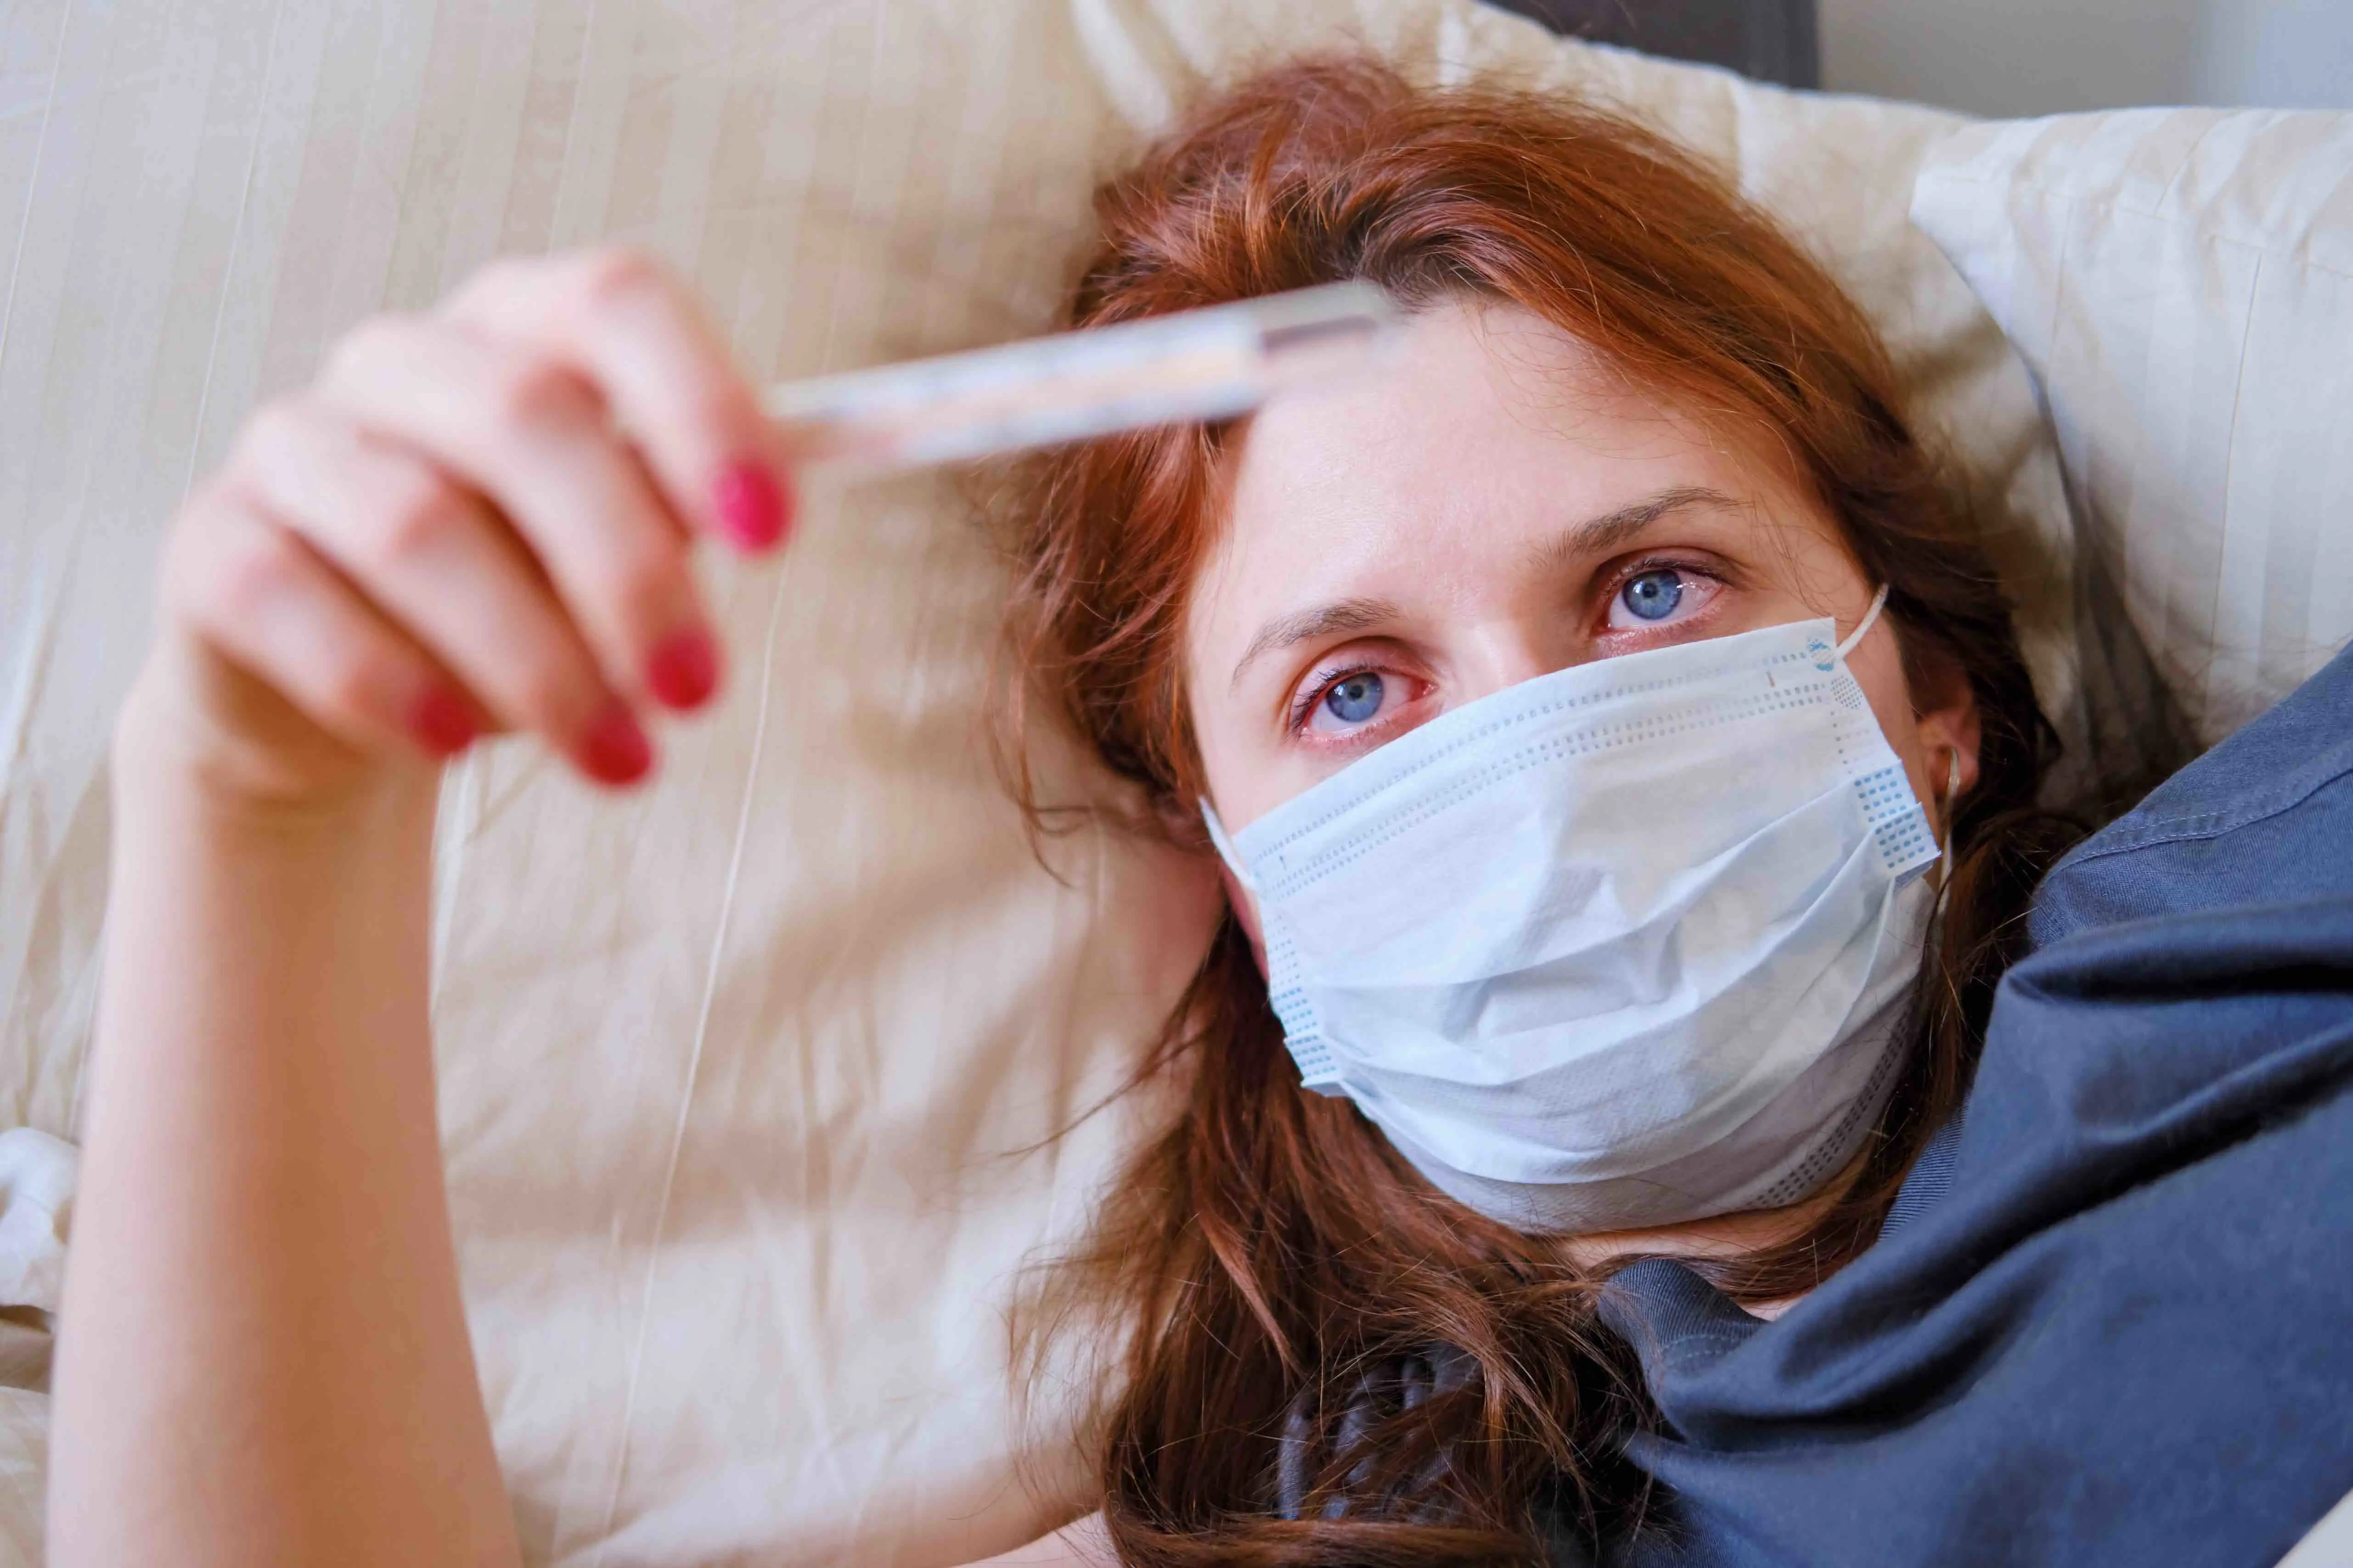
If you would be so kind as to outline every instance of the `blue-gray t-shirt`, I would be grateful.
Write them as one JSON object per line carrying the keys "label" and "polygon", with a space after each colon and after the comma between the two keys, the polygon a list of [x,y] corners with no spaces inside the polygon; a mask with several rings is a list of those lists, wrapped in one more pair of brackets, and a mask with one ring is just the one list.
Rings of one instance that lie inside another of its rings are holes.
{"label": "blue-gray t-shirt", "polygon": [[1663,1521],[1602,1554],[1630,1568],[1696,1565],[2067,1564],[2067,1568],[2269,1568],[2353,1487],[2353,650],[2284,702],[2200,759],[2055,867],[2034,900],[2031,952],[2003,980],[1963,1115],[1930,1146],[1875,1246],[1772,1323],[1759,1322],[1677,1263],[1645,1261],[1616,1277],[1603,1316],[1637,1348],[1662,1422],[1630,1441],[1630,1457],[1664,1486]]}

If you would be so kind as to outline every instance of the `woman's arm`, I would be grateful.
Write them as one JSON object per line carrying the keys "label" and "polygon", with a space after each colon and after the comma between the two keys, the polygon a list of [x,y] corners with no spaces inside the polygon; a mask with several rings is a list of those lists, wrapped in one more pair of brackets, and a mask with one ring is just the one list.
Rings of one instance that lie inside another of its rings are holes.
{"label": "woman's arm", "polygon": [[700,705],[719,679],[718,655],[686,555],[693,533],[717,530],[747,548],[776,543],[786,520],[758,404],[676,285],[637,257],[609,253],[495,267],[433,315],[380,320],[348,338],[314,389],[266,409],[175,521],[166,548],[159,639],[117,726],[112,887],[88,1122],[56,1377],[48,1561],[58,1568],[506,1565],[518,1557],[461,1311],[438,1141],[427,1015],[429,843],[438,763],[490,730],[533,731],[603,784],[634,783],[652,763],[644,714]]}
{"label": "woman's arm", "polygon": [[436,1132],[426,1001],[430,777],[416,768],[315,816],[276,817],[209,795],[135,743],[121,750],[104,991],[57,1386],[49,1556],[53,1564],[505,1564],[517,1555],[459,1300]]}

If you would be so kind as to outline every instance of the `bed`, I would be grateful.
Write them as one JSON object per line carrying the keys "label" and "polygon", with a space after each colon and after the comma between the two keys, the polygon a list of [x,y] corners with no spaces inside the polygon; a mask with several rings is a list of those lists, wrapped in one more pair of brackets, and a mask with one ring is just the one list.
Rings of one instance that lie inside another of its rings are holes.
{"label": "bed", "polygon": [[[778,378],[1006,339],[1049,323],[1094,178],[1208,83],[1279,50],[1367,46],[1441,80],[1492,71],[1618,102],[1698,148],[1801,231],[1878,319],[1961,482],[1995,512],[2041,689],[2086,768],[2126,760],[2168,715],[2211,741],[2285,690],[2353,630],[2353,120],[2333,116],[2147,110],[1990,125],[1922,108],[1812,95],[1546,30],[1471,0],[885,0],[121,1],[21,0],[0,27],[0,1319],[26,1329],[0,1360],[0,1562],[37,1563],[47,1320],[69,1235],[73,1142],[105,902],[105,733],[146,637],[146,580],[161,525],[256,401],[305,375],[332,335],[368,311],[425,303],[489,255],[611,240],[652,247],[696,281],[749,367]],[[1012,1397],[1005,1318],[1027,1269],[1069,1239],[1154,1104],[1110,1095],[1201,951],[1219,895],[1205,868],[1102,827],[1033,856],[977,736],[1002,582],[953,480],[934,475],[813,497],[806,536],[780,567],[710,566],[716,614],[747,672],[641,800],[596,800],[522,746],[493,746],[451,773],[441,806],[434,1003],[452,1205],[487,1399],[530,1561],[567,1566],[955,1563],[1017,1544],[1084,1503],[1071,1423],[1101,1381],[1080,1334],[1028,1405]],[[1810,9],[1690,5],[1652,12],[1540,7],[1563,30],[1723,57],[1725,17],[1782,17],[1730,53],[1757,77],[1810,81]],[[1034,762],[1074,801],[1115,792],[1050,738]]]}

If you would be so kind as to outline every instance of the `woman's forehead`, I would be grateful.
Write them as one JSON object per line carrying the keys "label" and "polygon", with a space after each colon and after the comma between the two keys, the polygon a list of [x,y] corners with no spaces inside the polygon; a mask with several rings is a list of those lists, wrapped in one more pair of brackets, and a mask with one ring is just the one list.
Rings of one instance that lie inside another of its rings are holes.
{"label": "woman's forehead", "polygon": [[1261,610],[1270,600],[1477,592],[1482,581],[1519,568],[1613,518],[1695,495],[1757,526],[1794,512],[1795,485],[1767,455],[1632,383],[1613,365],[1541,318],[1505,304],[1443,303],[1415,317],[1395,354],[1351,384],[1282,397],[1259,411],[1229,458],[1227,521],[1196,593],[1196,630],[1218,637],[1219,624]]}

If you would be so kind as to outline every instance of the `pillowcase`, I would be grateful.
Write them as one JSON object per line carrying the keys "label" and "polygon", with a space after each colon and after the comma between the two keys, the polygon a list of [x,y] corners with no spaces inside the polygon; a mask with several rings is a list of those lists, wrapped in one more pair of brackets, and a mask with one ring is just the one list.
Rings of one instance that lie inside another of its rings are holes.
{"label": "pillowcase", "polygon": [[[949,1562],[1013,1545],[1089,1505],[1067,1418],[1092,1385],[1047,1386],[1034,1423],[1016,1421],[1004,1318],[1026,1263],[1071,1237],[1145,1109],[1082,1116],[1120,1084],[1199,956],[1219,900],[1208,868],[1098,828],[1053,843],[1041,868],[978,742],[1004,576],[948,479],[922,477],[809,497],[802,537],[778,565],[706,564],[737,677],[712,716],[669,733],[661,778],[628,800],[594,795],[522,744],[491,746],[451,772],[439,818],[434,1011],[453,1218],[488,1405],[530,1562],[587,1565]],[[0,300],[0,1121],[72,1137],[104,908],[107,727],[146,640],[155,542],[192,479],[216,465],[256,399],[306,380],[331,339],[370,310],[425,307],[492,255],[618,239],[656,248],[692,279],[754,374],[797,376],[1043,331],[1087,227],[1091,185],[1215,80],[1302,47],[1373,47],[1426,79],[1493,74],[1617,102],[1713,158],[1811,242],[1873,313],[1971,488],[2021,521],[2003,542],[2046,700],[2075,712],[2065,508],[2029,379],[1964,280],[1904,216],[1920,158],[1964,121],[1932,110],[1791,93],[1574,42],[1460,0],[532,0],[470,5],[121,2],[11,7],[0,59],[0,232],[16,237]],[[1050,738],[1037,765],[1072,800],[1110,795],[1093,764]]]}
{"label": "pillowcase", "polygon": [[1973,285],[2031,367],[2055,430],[2079,528],[2079,587],[2113,586],[2200,744],[2210,744],[2291,689],[2353,637],[2353,115],[2180,109],[2130,110],[1969,127],[1932,151],[1915,190],[1913,216]]}

